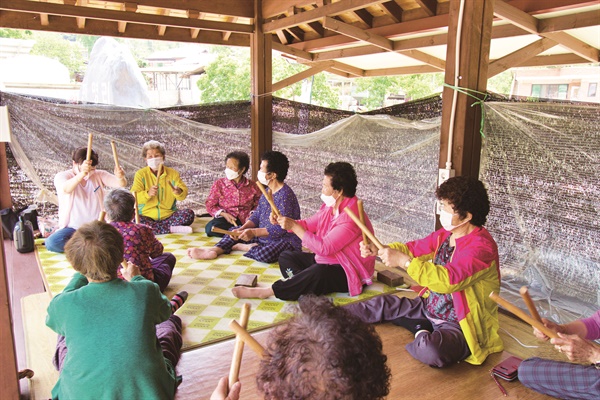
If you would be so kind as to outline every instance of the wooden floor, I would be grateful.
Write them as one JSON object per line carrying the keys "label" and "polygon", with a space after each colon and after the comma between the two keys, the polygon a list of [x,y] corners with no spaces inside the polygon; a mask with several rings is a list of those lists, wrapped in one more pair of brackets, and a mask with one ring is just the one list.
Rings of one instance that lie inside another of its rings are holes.
{"label": "wooden floor", "polygon": [[[412,340],[412,335],[408,331],[390,324],[383,324],[376,327],[382,339],[384,348],[392,374],[391,389],[388,399],[412,398],[427,399],[443,398],[448,399],[505,399],[489,374],[489,369],[511,354],[524,358],[535,355],[558,359],[562,356],[552,350],[552,346],[536,341],[529,326],[506,315],[500,315],[501,326],[527,345],[540,345],[538,349],[528,349],[521,346],[502,329],[501,333],[506,351],[502,353],[491,355],[482,366],[473,366],[463,362],[446,369],[431,368],[413,359],[404,348],[405,344]],[[176,399],[209,399],[220,377],[228,375],[234,341],[229,340],[184,353],[177,367],[179,374],[183,375],[183,382],[178,390]],[[44,292],[36,261],[32,254],[22,255],[15,251],[10,242],[6,242],[7,263],[12,296],[13,314],[19,369],[27,367],[21,311],[21,298],[30,294]],[[258,367],[258,357],[247,347],[244,352],[240,376],[242,387],[242,399],[257,399],[261,397],[256,388],[254,377]],[[501,382],[512,399],[550,399],[526,388],[517,381],[511,382]],[[21,383],[22,400],[31,398],[28,386],[24,379]],[[265,344],[270,330],[253,334],[259,342]],[[41,350],[47,346],[40,343],[35,347]]]}

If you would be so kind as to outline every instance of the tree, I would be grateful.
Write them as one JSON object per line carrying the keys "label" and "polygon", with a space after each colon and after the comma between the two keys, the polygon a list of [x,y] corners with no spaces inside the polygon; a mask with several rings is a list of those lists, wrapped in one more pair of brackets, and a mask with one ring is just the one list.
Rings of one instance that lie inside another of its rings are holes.
{"label": "tree", "polygon": [[0,28],[0,37],[6,38],[21,39],[31,39],[32,37],[32,31],[28,30],[18,30],[6,28]]}
{"label": "tree", "polygon": [[36,55],[40,55],[55,59],[59,61],[67,67],[72,77],[74,76],[75,72],[81,72],[84,66],[84,59],[82,54],[80,45],[69,41],[62,38],[62,36],[51,33],[41,32],[36,32],[34,36],[36,42],[30,53]]}
{"label": "tree", "polygon": [[514,78],[513,71],[507,70],[489,79],[487,85],[487,90],[496,93],[509,95],[511,91]]}

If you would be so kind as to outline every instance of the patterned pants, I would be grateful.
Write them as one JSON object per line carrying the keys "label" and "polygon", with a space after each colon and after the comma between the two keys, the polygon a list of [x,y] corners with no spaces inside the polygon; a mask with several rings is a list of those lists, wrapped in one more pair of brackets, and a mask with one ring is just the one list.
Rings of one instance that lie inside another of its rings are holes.
{"label": "patterned pants", "polygon": [[191,225],[194,221],[195,215],[193,210],[190,209],[176,210],[171,216],[163,220],[157,221],[151,218],[140,215],[140,223],[147,225],[152,228],[155,234],[163,234],[170,233],[170,226],[187,226]]}
{"label": "patterned pants", "polygon": [[154,282],[158,284],[162,293],[165,290],[169,283],[172,276],[174,267],[176,263],[176,259],[174,255],[168,252],[166,252],[161,255],[151,260],[154,278]]}
{"label": "patterned pants", "polygon": [[593,366],[588,366],[563,362],[542,359],[537,357],[527,359],[522,362],[518,370],[521,383],[530,388],[540,393],[563,399],[600,399],[600,371]]}
{"label": "patterned pants", "polygon": [[[445,367],[463,360],[471,354],[460,326],[453,322],[445,322],[440,324],[433,324],[434,331],[420,333],[415,339],[405,347],[414,358],[432,367]],[[413,299],[405,298],[400,298],[393,294],[375,297],[363,302],[354,303],[345,306],[352,314],[356,315],[365,322],[370,323],[390,322],[399,318],[420,319],[427,319],[425,304],[425,299],[418,297]]]}
{"label": "patterned pants", "polygon": [[243,243],[248,244],[253,243],[257,243],[258,245],[251,248],[244,256],[260,262],[273,263],[277,261],[281,253],[286,250],[295,250],[289,242],[280,240],[267,240],[266,243],[258,238],[253,238],[251,241],[235,240],[230,236],[225,236],[214,246],[222,249],[226,255],[232,251],[233,246],[238,243]]}

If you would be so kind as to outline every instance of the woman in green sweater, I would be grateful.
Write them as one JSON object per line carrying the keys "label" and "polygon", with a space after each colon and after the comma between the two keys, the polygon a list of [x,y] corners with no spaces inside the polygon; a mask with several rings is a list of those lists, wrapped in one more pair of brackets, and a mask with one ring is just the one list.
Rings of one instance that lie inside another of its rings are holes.
{"label": "woman in green sweater", "polygon": [[123,238],[113,226],[95,220],[80,227],[68,242],[65,249],[67,258],[77,272],[62,293],[55,296],[49,305],[46,324],[60,335],[54,361],[61,375],[52,391],[53,399],[173,399],[180,378],[176,376],[175,367],[179,359],[182,342],[181,331],[181,319],[172,313],[172,304],[160,291],[158,285],[142,277],[137,267],[130,263],[122,272],[127,281],[117,278],[117,270],[123,259]]}

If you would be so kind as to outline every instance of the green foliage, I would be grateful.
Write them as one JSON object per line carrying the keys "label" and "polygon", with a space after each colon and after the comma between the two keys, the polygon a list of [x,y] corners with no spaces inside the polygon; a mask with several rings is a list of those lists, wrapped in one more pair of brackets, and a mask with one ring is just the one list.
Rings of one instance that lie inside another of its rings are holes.
{"label": "green foliage", "polygon": [[40,55],[57,60],[67,67],[72,77],[73,77],[75,72],[83,71],[84,61],[80,46],[76,43],[66,40],[60,35],[43,32],[36,32],[34,36],[36,42],[30,53],[34,55]]}
{"label": "green foliage", "polygon": [[205,73],[199,79],[197,84],[201,92],[201,102],[205,103],[230,101],[239,100],[250,100],[251,78],[249,56],[249,50],[225,47],[215,47],[212,51],[218,55],[215,60],[205,68]]}
{"label": "green foliage", "polygon": [[367,97],[362,100],[361,104],[370,110],[380,108],[384,106],[384,102],[387,96],[401,91],[406,95],[407,99],[417,99],[429,96],[440,91],[440,88],[443,82],[443,73],[436,73],[434,74],[420,74],[397,76],[386,76],[367,78],[360,78],[356,80],[357,87],[356,92],[367,92]]}
{"label": "green foliage", "polygon": [[0,28],[0,37],[6,38],[21,39],[31,39],[32,37],[32,31],[26,30],[18,30],[6,28]]}
{"label": "green foliage", "polygon": [[513,71],[507,70],[489,79],[487,85],[487,90],[493,92],[501,94],[509,95],[510,94],[514,78]]}

